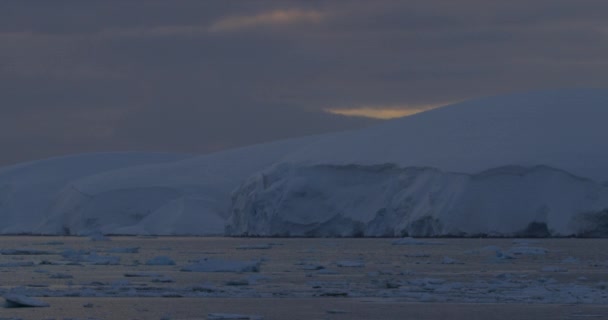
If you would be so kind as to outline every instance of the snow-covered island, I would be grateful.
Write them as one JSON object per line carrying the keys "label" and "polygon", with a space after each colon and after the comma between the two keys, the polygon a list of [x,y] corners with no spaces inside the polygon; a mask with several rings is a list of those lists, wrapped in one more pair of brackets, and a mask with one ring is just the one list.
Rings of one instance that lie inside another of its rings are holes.
{"label": "snow-covered island", "polygon": [[269,143],[199,156],[151,153],[112,153],[79,155],[49,159],[0,168],[0,234],[115,234],[277,236],[585,236],[608,237],[608,140],[605,135],[608,112],[608,89],[575,89],[537,92],[484,98],[443,107],[357,131],[320,135]]}

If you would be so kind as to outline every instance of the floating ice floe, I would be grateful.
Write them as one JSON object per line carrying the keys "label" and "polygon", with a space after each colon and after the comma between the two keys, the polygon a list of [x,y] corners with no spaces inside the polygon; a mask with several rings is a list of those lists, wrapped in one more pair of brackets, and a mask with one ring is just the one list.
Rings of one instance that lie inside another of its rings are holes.
{"label": "floating ice floe", "polygon": [[248,315],[238,314],[218,313],[209,313],[207,316],[207,320],[263,320],[263,317],[258,315]]}
{"label": "floating ice floe", "polygon": [[113,248],[108,250],[109,253],[138,253],[139,251],[139,247],[116,247],[118,248]]}
{"label": "floating ice floe", "polygon": [[235,249],[242,250],[258,250],[271,249],[272,247],[272,245],[268,244],[258,244],[254,245],[245,245],[239,246]]}
{"label": "floating ice floe", "polygon": [[349,260],[345,260],[336,262],[337,267],[345,267],[360,268],[365,267],[365,263],[361,261],[354,261]]}
{"label": "floating ice floe", "polygon": [[314,271],[319,270],[325,269],[326,268],[322,265],[318,264],[303,264],[305,265],[300,265],[299,269],[304,270]]}
{"label": "floating ice floe", "polygon": [[222,292],[223,290],[212,284],[204,284],[200,285],[197,285],[186,288],[190,291],[194,292],[213,293]]}
{"label": "floating ice floe", "polygon": [[123,275],[126,277],[151,277],[155,278],[158,277],[162,277],[163,275],[158,273],[144,272],[128,272]]}
{"label": "floating ice floe", "polygon": [[148,260],[147,260],[145,264],[148,265],[175,265],[175,261],[170,258],[171,257],[163,256],[157,256],[153,258]]}
{"label": "floating ice floe", "polygon": [[491,246],[486,246],[481,248],[479,251],[482,253],[491,252],[489,253],[494,253],[501,252],[502,250],[501,248],[495,245],[489,245]]}
{"label": "floating ice floe", "polygon": [[393,241],[391,245],[434,245],[443,244],[442,242],[428,241],[419,240],[411,237],[404,237],[406,238],[401,238]]}
{"label": "floating ice floe", "polygon": [[248,286],[250,285],[250,281],[247,279],[237,279],[235,280],[230,280],[225,282],[225,285],[228,286]]}
{"label": "floating ice floe", "polygon": [[547,249],[540,247],[517,246],[516,246],[514,247],[513,247],[507,251],[508,254],[517,255],[543,255],[547,253],[548,251]]}
{"label": "floating ice floe", "polygon": [[31,249],[23,248],[20,248],[16,249],[8,249],[0,250],[0,254],[3,255],[49,255],[54,253],[47,251],[43,250]]}
{"label": "floating ice floe", "polygon": [[95,265],[118,265],[120,262],[120,257],[114,256],[106,256],[98,255],[94,252],[93,252],[89,255],[84,257],[84,262],[86,262]]}
{"label": "floating ice floe", "polygon": [[408,253],[410,254],[406,254],[403,256],[410,258],[426,258],[430,257],[430,254],[424,253]]}
{"label": "floating ice floe", "polygon": [[95,231],[90,234],[89,235],[89,239],[92,241],[110,241],[111,239],[103,234],[101,231]]}
{"label": "floating ice floe", "polygon": [[568,272],[568,269],[562,267],[556,266],[546,266],[541,269],[542,272]]}
{"label": "floating ice floe", "polygon": [[349,292],[345,291],[327,291],[316,295],[324,297],[347,297],[349,296]]}
{"label": "floating ice floe", "polygon": [[507,253],[505,253],[500,250],[498,251],[496,251],[496,259],[502,260],[506,260],[515,259],[513,256]]}
{"label": "floating ice floe", "polygon": [[61,253],[62,257],[74,263],[87,263],[95,265],[118,265],[120,262],[120,257],[116,256],[99,255],[94,251],[79,250],[67,249]]}
{"label": "floating ice floe", "polygon": [[49,304],[45,302],[32,297],[27,296],[18,294],[7,294],[3,296],[6,301],[6,307],[9,308],[32,307],[49,307]]}
{"label": "floating ice floe", "polygon": [[14,262],[10,262],[0,263],[0,267],[27,267],[34,266],[34,263],[30,261],[18,261]]}
{"label": "floating ice floe", "polygon": [[441,264],[464,264],[464,263],[458,260],[457,260],[446,256],[442,259]]}
{"label": "floating ice floe", "polygon": [[348,311],[339,309],[329,309],[331,310],[326,310],[326,313],[331,314],[344,314],[348,313]]}
{"label": "floating ice floe", "polygon": [[577,258],[570,256],[561,261],[562,264],[579,264],[580,262],[581,261]]}
{"label": "floating ice floe", "polygon": [[50,273],[49,278],[54,279],[72,279],[73,277],[72,275],[63,273],[54,273],[56,274],[51,274]]}
{"label": "floating ice floe", "polygon": [[191,272],[259,272],[261,263],[259,260],[249,261],[226,260],[212,259],[208,259],[206,258],[201,260],[196,263],[183,267],[180,271]]}
{"label": "floating ice floe", "polygon": [[172,283],[176,281],[172,278],[167,276],[159,276],[161,277],[156,277],[151,280],[151,282],[156,283]]}

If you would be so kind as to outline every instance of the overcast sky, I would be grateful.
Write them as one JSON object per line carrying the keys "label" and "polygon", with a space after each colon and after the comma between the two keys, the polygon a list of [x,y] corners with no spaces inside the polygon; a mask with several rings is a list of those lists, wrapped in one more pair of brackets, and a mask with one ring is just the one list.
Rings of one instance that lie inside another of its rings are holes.
{"label": "overcast sky", "polygon": [[260,142],[311,134],[359,128],[383,121],[369,117],[388,118],[452,102],[508,92],[567,87],[608,87],[608,1],[561,1],[557,0],[509,1],[478,0],[370,1],[183,1],[123,0],[81,1],[0,1],[0,165],[71,153],[133,150],[202,153]]}

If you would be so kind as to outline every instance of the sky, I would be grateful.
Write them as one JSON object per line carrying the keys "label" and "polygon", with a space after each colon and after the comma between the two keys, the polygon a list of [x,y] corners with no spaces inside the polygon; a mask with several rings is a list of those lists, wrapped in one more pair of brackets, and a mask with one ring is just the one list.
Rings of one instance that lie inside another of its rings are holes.
{"label": "sky", "polygon": [[74,153],[117,151],[153,151],[191,153],[206,153],[262,142],[320,133],[357,129],[447,104],[473,98],[513,92],[572,87],[608,87],[608,2],[544,0],[527,1],[457,0],[395,1],[391,0],[357,1],[281,1],[93,0],[83,1],[11,0],[0,3],[0,165]]}

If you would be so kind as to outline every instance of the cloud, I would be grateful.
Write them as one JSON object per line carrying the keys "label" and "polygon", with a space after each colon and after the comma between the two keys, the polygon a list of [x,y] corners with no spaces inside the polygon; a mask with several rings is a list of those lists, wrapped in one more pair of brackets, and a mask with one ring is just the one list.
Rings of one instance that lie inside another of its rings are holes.
{"label": "cloud", "polygon": [[414,108],[408,107],[371,107],[349,108],[330,108],[323,110],[326,112],[332,114],[351,117],[360,117],[386,120],[408,116],[429,110],[441,106],[439,105],[430,105],[428,106],[422,106]]}
{"label": "cloud", "polygon": [[454,101],[516,91],[564,87],[608,87],[608,50],[605,18],[608,14],[608,2],[551,0],[526,1],[446,0],[410,1],[375,0],[313,1],[300,0],[286,1],[209,1],[189,0],[126,2],[118,6],[111,1],[91,0],[61,6],[49,1],[33,7],[22,1],[7,2],[0,12],[6,12],[0,25],[0,133],[0,149],[12,151],[0,156],[0,164],[67,153],[116,150],[202,152],[303,135],[360,128],[382,121],[375,118],[390,118]]}
{"label": "cloud", "polygon": [[303,23],[317,23],[323,20],[326,16],[326,14],[321,12],[310,10],[288,9],[290,10],[275,10],[254,15],[230,16],[219,20],[212,24],[209,30],[210,32],[232,31],[263,26],[284,25]]}
{"label": "cloud", "polygon": [[168,25],[170,26],[135,27],[123,28],[125,27],[117,28],[108,28],[99,32],[99,36],[106,37],[170,37],[191,36],[193,37],[205,35],[209,32],[209,28],[207,26],[197,25]]}

